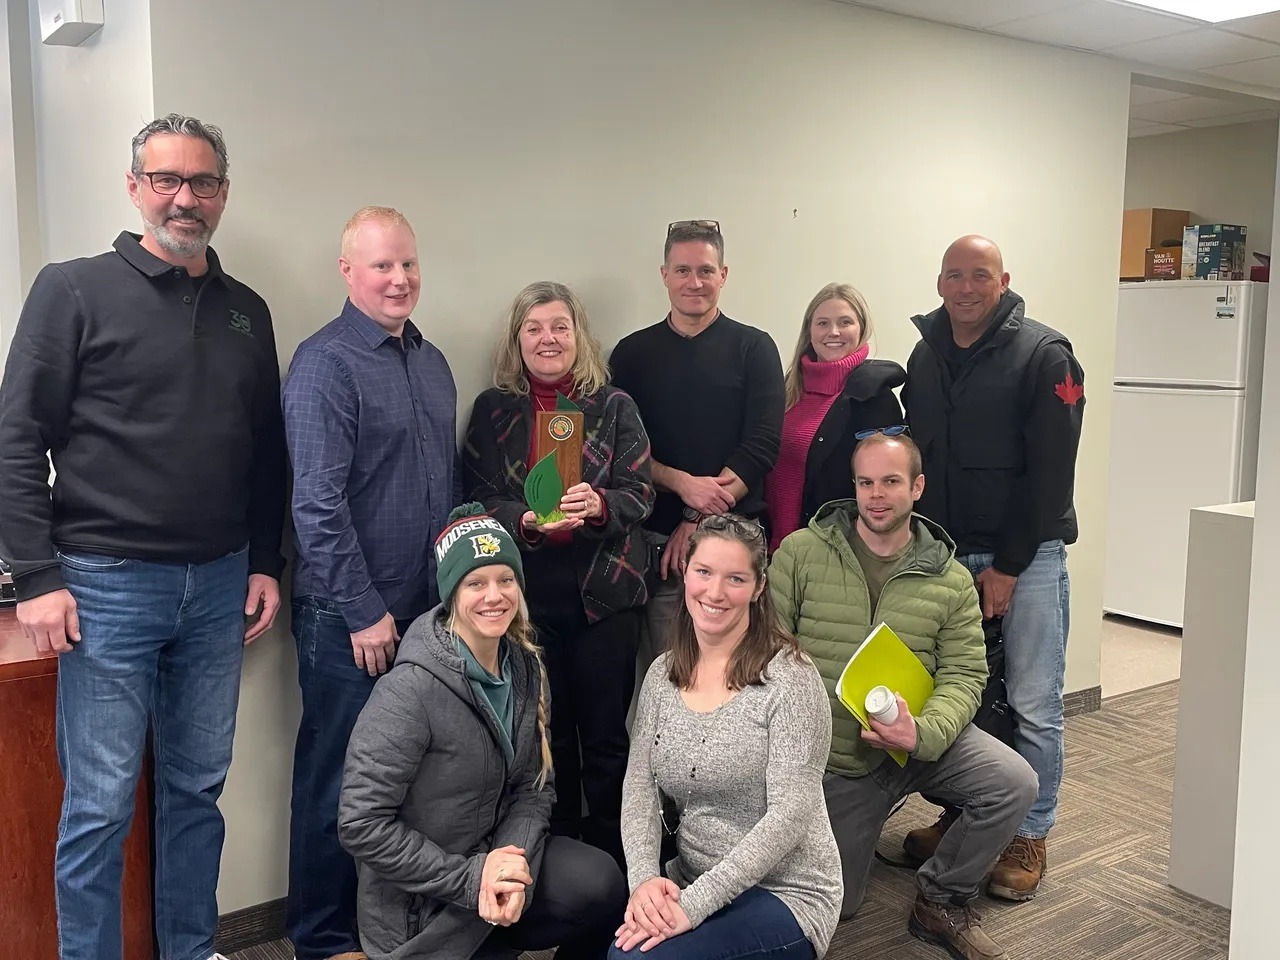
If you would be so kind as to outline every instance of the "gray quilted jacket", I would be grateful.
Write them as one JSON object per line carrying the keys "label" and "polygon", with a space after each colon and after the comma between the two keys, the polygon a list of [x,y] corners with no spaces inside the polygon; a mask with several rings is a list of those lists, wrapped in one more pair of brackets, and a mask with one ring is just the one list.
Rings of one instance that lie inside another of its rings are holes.
{"label": "gray quilted jacket", "polygon": [[513,671],[515,761],[508,767],[491,715],[475,699],[440,606],[416,620],[406,633],[392,669],[378,681],[354,728],[347,752],[339,808],[339,840],[357,862],[359,876],[358,915],[362,946],[372,960],[469,960],[493,929],[477,913],[482,865],[489,851],[509,844],[524,848],[536,884],[555,792],[550,784],[536,789],[542,751],[535,718],[540,677],[533,656],[512,644],[509,650]]}

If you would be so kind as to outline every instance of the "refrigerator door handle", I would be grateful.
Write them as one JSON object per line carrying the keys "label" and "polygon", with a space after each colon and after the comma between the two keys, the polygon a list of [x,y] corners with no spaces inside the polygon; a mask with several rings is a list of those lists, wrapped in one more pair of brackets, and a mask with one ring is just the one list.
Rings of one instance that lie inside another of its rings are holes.
{"label": "refrigerator door handle", "polygon": [[1244,385],[1236,383],[1178,383],[1154,379],[1129,378],[1113,381],[1113,387],[1117,390],[1159,392],[1194,393],[1244,393]]}

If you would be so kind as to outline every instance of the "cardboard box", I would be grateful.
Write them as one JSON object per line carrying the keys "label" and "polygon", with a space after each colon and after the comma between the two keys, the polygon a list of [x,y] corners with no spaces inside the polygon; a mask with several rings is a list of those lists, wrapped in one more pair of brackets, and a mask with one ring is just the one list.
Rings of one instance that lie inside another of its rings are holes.
{"label": "cardboard box", "polygon": [[1194,218],[1190,212],[1155,208],[1140,208],[1123,211],[1120,280],[1144,280],[1146,252],[1148,248],[1160,248],[1164,241],[1182,239],[1184,229]]}
{"label": "cardboard box", "polygon": [[1187,279],[1226,280],[1246,280],[1246,242],[1247,228],[1243,226],[1219,224],[1188,225],[1184,230],[1182,254],[1182,276]]}
{"label": "cardboard box", "polygon": [[1181,278],[1182,260],[1182,249],[1179,245],[1174,247],[1148,248],[1146,252],[1144,275],[1144,280],[1175,280]]}

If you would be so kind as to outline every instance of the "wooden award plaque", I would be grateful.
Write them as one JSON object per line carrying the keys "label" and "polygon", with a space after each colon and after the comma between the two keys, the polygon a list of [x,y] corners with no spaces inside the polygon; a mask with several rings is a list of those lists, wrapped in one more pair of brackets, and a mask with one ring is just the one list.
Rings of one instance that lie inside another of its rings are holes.
{"label": "wooden award plaque", "polygon": [[549,454],[554,453],[556,466],[562,482],[562,491],[566,491],[571,487],[581,482],[583,442],[584,438],[583,415],[581,411],[537,411],[535,423],[536,437],[534,464]]}

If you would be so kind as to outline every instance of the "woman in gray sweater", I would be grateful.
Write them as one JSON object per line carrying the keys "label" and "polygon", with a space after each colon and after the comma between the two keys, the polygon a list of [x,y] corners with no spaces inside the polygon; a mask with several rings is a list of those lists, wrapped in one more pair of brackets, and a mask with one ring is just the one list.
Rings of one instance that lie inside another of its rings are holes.
{"label": "woman in gray sweater", "polygon": [[[837,924],[843,894],[839,855],[826,811],[821,785],[832,737],[829,700],[818,671],[779,624],[764,580],[767,563],[765,533],[757,522],[729,515],[705,519],[690,541],[685,570],[685,595],[668,650],[648,670],[639,700],[624,791],[623,838],[632,894],[609,958],[680,960],[732,953],[735,958],[822,958]],[[659,860],[663,833],[674,834],[677,856],[662,869]]]}
{"label": "woman in gray sweater", "polygon": [[377,683],[349,741],[339,806],[339,837],[359,867],[358,916],[361,944],[371,960],[453,960],[515,956],[521,951],[557,947],[559,960],[597,960],[605,953],[626,901],[625,882],[614,860],[602,851],[570,838],[547,836],[553,800],[544,672],[528,619],[521,554],[507,530],[477,503],[455,510],[435,546],[441,606],[418,618],[405,634],[392,669]]}

